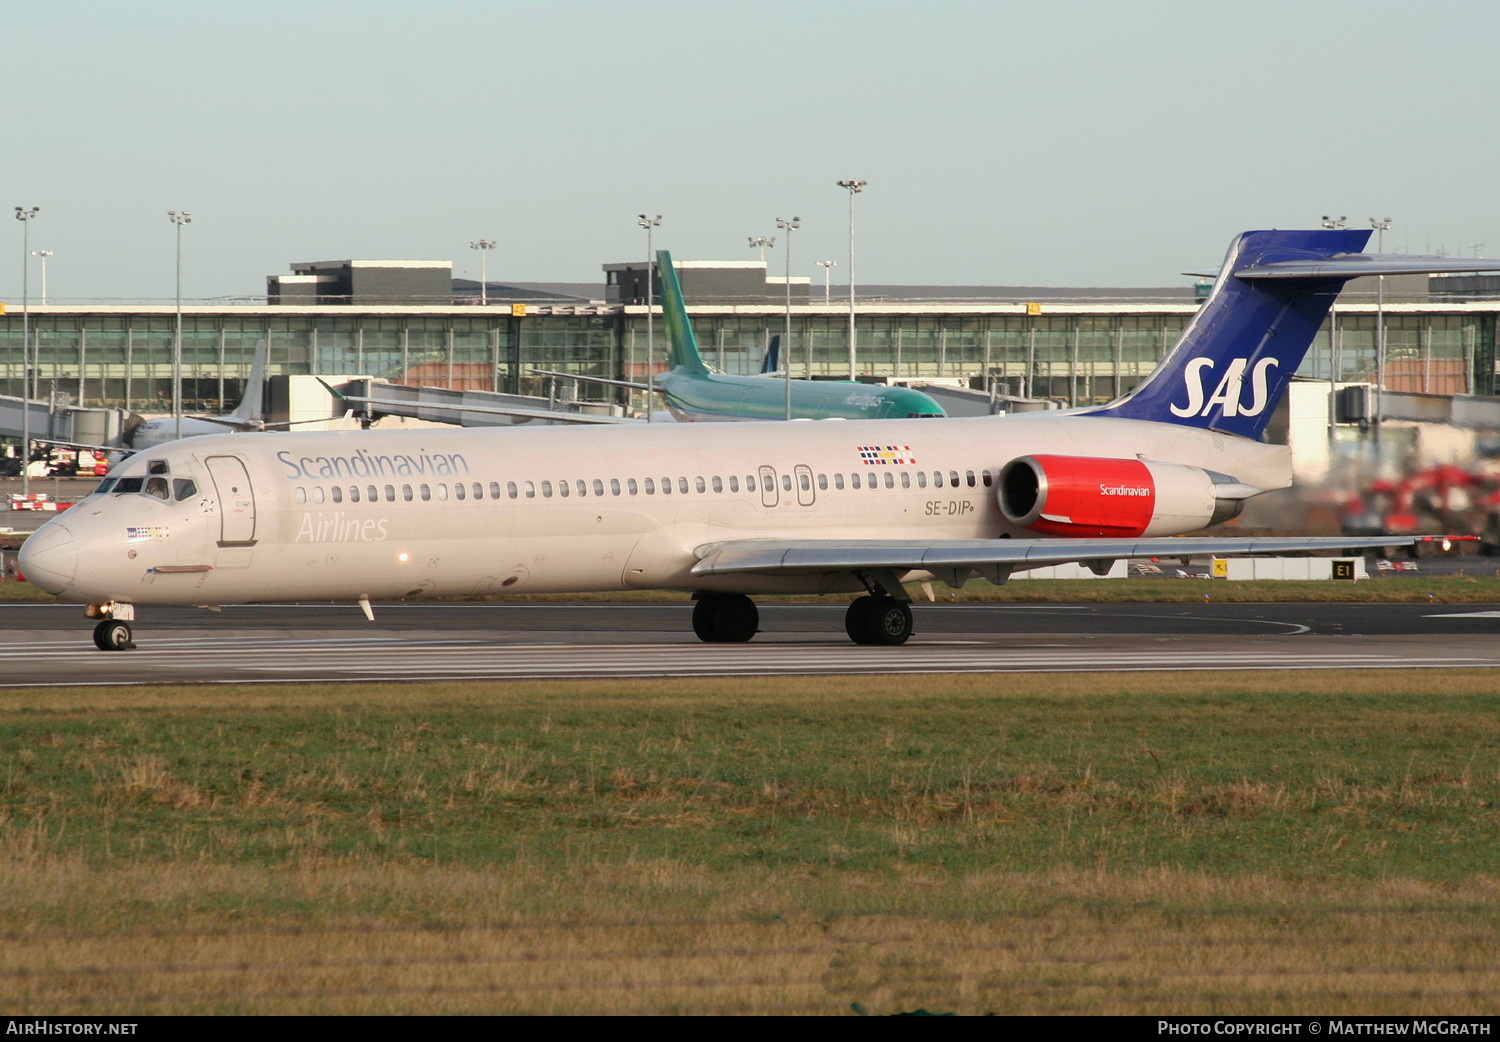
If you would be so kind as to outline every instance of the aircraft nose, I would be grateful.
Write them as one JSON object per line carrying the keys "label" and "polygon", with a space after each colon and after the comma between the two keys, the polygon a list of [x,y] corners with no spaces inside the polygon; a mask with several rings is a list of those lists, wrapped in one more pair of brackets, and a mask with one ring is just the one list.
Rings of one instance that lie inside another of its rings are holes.
{"label": "aircraft nose", "polygon": [[73,536],[64,526],[54,522],[45,525],[23,543],[19,552],[18,559],[21,571],[29,581],[49,593],[59,594],[75,581],[78,560],[77,544]]}

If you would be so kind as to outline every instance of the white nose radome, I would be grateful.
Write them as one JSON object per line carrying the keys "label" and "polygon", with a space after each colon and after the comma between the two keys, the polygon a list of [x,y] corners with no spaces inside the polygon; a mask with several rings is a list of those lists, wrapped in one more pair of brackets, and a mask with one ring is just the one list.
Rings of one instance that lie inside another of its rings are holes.
{"label": "white nose radome", "polygon": [[77,545],[68,529],[55,521],[44,526],[22,544],[18,556],[21,571],[28,581],[51,594],[59,594],[72,584],[76,576],[78,560]]}

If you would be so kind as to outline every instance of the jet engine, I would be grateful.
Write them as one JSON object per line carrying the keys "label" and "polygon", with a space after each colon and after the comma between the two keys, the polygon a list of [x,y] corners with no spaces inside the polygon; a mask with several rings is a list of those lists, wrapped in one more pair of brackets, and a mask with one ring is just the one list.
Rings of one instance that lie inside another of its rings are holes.
{"label": "jet engine", "polygon": [[998,502],[1006,520],[1040,535],[1072,537],[1127,537],[1184,533],[1217,524],[1240,514],[1244,500],[1263,491],[1225,475],[1186,465],[1145,461],[1133,458],[1101,458],[1038,455],[1015,458],[1003,468],[998,485]]}

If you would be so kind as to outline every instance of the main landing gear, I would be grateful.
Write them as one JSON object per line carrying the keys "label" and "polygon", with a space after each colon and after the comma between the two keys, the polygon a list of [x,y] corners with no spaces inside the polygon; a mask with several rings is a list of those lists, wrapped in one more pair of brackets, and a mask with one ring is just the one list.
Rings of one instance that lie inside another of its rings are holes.
{"label": "main landing gear", "polygon": [[696,597],[693,613],[693,626],[695,634],[704,642],[740,643],[749,641],[758,630],[758,610],[749,597],[737,594],[698,593]]}
{"label": "main landing gear", "polygon": [[[846,615],[845,626],[849,636],[856,644],[893,646],[906,643],[913,631],[913,618],[909,603],[883,594],[861,596],[850,604]],[[693,615],[693,630],[701,641],[713,643],[742,643],[751,640],[758,630],[758,610],[750,598],[744,595],[701,592],[696,594]]]}
{"label": "main landing gear", "polygon": [[98,649],[106,651],[119,651],[135,649],[130,622],[133,618],[133,605],[117,603],[102,605],[89,605],[86,610],[87,617],[100,619],[93,632],[93,640]]}
{"label": "main landing gear", "polygon": [[846,614],[845,627],[850,639],[859,645],[902,645],[910,638],[913,628],[913,616],[908,603],[884,595],[867,595],[858,598],[850,604]]}

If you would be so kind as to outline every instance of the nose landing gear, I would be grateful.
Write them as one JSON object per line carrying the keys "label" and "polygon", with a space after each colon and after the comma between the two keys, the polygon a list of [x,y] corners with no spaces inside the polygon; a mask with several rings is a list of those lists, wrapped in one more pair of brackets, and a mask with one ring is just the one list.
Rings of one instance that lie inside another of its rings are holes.
{"label": "nose landing gear", "polygon": [[94,630],[93,637],[96,648],[107,651],[118,651],[135,649],[132,628],[128,622],[107,618],[97,624]]}
{"label": "nose landing gear", "polygon": [[97,648],[106,651],[119,651],[135,649],[131,622],[134,613],[132,604],[115,603],[111,604],[89,604],[86,610],[87,617],[101,619],[94,628],[93,639]]}

